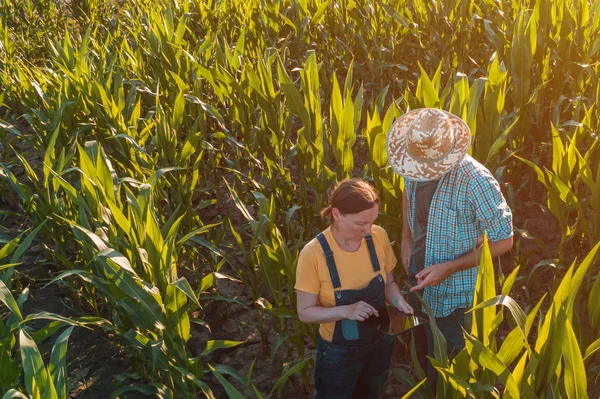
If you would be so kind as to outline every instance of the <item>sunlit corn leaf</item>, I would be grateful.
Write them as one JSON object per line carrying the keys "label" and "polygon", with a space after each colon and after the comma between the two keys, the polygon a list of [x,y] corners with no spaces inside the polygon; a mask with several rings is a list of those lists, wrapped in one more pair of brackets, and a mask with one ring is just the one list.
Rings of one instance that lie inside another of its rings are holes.
{"label": "sunlit corn leaf", "polygon": [[69,337],[74,327],[72,326],[66,329],[57,339],[52,349],[48,371],[56,389],[57,394],[59,398],[64,398],[68,397],[68,385],[67,368],[66,355]]}
{"label": "sunlit corn leaf", "polygon": [[25,384],[27,391],[33,398],[50,399],[59,399],[53,382],[44,364],[39,351],[35,343],[27,333],[21,329],[19,333],[19,341]]}

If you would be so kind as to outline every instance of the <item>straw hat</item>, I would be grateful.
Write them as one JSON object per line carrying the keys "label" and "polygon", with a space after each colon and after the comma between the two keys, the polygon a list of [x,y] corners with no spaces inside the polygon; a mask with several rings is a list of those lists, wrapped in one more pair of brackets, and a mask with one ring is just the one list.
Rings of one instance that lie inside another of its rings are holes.
{"label": "straw hat", "polygon": [[471,143],[471,136],[469,128],[463,120],[454,115],[442,110],[430,108],[424,108],[411,111],[398,118],[391,127],[387,137],[387,153],[390,164],[395,171],[406,179],[417,181],[430,181],[439,178],[460,162],[467,153]]}

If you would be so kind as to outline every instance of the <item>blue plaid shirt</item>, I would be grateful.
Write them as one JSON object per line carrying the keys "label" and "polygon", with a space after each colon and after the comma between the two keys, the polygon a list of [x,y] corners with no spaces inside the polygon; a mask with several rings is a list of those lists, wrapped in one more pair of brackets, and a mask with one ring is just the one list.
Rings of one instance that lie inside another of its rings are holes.
{"label": "blue plaid shirt", "polygon": [[[431,201],[426,237],[424,267],[453,260],[473,250],[482,242],[485,230],[489,241],[496,241],[508,238],[512,235],[512,213],[501,192],[499,184],[485,167],[468,155],[457,166],[443,176]],[[435,317],[447,316],[458,308],[471,308],[478,270],[474,267],[450,275],[437,286],[425,287],[423,296],[426,303],[432,310]],[[407,214],[411,232],[414,232],[414,201],[417,182],[405,180],[405,188],[408,201]]]}

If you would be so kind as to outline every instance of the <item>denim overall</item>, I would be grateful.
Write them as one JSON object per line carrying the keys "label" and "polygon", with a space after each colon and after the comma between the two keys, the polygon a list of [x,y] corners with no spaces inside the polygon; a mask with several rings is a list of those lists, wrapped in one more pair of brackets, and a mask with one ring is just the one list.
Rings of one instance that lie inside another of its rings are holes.
{"label": "denim overall", "polygon": [[324,252],[334,291],[336,306],[351,305],[360,301],[368,303],[378,311],[379,317],[371,316],[363,322],[345,319],[336,322],[332,341],[328,342],[319,337],[317,351],[317,362],[315,370],[315,383],[317,390],[316,399],[325,399],[378,398],[385,382],[391,358],[393,340],[377,329],[387,330],[390,322],[385,303],[385,285],[371,234],[365,237],[373,269],[378,275],[372,279],[365,288],[354,290],[342,290],[333,253],[324,235],[320,233],[317,238]]}

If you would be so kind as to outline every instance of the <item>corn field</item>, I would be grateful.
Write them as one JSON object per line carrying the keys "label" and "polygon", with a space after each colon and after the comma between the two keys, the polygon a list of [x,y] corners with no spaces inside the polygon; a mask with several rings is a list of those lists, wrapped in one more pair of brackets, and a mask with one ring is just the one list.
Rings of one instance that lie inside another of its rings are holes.
{"label": "corn field", "polygon": [[[74,398],[70,341],[78,331],[97,330],[124,356],[130,368],[111,379],[112,397],[231,398],[310,397],[316,329],[299,321],[296,311],[295,272],[299,249],[327,225],[318,215],[334,182],[360,176],[374,184],[383,199],[377,223],[386,229],[400,260],[403,182],[387,163],[386,134],[395,119],[410,109],[434,106],[464,118],[473,136],[472,156],[492,170],[515,214],[515,245],[511,255],[493,263],[488,251],[481,259],[467,347],[452,359],[447,359],[443,336],[435,330],[439,398],[600,398],[600,148],[600,1],[571,0],[0,0],[0,283],[0,394],[5,398]],[[394,367],[390,375],[404,389],[386,397],[433,397],[410,342],[401,342],[407,361]],[[31,293],[41,296],[48,290],[60,291],[66,305],[59,313],[26,307]],[[251,335],[221,330],[222,319],[235,320],[240,313],[239,331],[252,331]],[[243,366],[231,359],[255,346],[260,354]],[[548,223],[538,236],[529,231],[533,213]],[[8,229],[8,220],[18,221],[19,228]],[[34,250],[35,265],[27,264]],[[273,377],[260,377],[269,368]]]}

